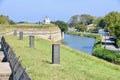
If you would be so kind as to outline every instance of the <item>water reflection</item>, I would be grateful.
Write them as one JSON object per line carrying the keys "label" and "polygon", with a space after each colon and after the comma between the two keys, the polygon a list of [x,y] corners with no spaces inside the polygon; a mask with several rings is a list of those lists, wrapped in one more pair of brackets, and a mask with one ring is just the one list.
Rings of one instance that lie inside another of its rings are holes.
{"label": "water reflection", "polygon": [[62,44],[66,45],[74,49],[84,52],[88,54],[91,54],[94,46],[95,39],[94,38],[90,38],[78,36],[75,35],[65,34],[64,41],[63,39]]}

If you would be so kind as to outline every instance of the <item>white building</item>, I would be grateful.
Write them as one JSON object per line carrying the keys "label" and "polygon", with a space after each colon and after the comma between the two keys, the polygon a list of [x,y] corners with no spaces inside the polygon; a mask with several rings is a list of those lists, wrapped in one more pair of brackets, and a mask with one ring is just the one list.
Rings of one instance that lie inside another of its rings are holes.
{"label": "white building", "polygon": [[47,17],[45,17],[43,23],[46,24],[50,24],[50,19]]}
{"label": "white building", "polygon": [[92,24],[88,24],[90,25],[87,25],[87,31],[92,28],[95,28],[96,25]]}

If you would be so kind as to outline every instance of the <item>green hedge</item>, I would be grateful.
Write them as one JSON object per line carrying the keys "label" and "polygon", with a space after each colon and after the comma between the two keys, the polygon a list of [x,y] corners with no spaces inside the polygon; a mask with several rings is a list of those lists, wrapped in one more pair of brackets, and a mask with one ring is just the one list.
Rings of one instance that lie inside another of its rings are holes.
{"label": "green hedge", "polygon": [[120,39],[117,39],[117,47],[119,47],[120,49]]}
{"label": "green hedge", "polygon": [[101,48],[102,49],[98,48],[95,48],[93,53],[91,54],[93,55],[108,61],[113,63],[120,64],[120,53],[116,52],[115,52]]}
{"label": "green hedge", "polygon": [[104,49],[106,48],[101,47],[101,38],[100,40],[101,36],[100,38],[97,34],[96,37],[96,43],[94,45],[94,49],[92,55],[93,55],[100,58],[113,63],[118,64],[120,65],[120,52],[115,52],[110,50]]}

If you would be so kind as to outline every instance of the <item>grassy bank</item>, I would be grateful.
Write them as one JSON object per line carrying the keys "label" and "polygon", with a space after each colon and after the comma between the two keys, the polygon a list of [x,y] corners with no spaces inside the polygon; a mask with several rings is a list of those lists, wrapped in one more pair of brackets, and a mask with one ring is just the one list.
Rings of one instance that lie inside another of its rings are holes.
{"label": "grassy bank", "polygon": [[20,56],[20,58],[22,61],[23,67],[24,65],[27,69],[28,74],[29,74],[32,79],[33,80],[119,80],[120,78],[120,66],[115,65],[104,61],[96,58],[92,56],[82,53],[78,51],[73,50],[65,46],[61,45],[60,54],[60,61],[61,59],[60,65],[55,65],[51,64],[51,55],[52,57],[51,45],[52,43],[42,39],[36,38],[35,39],[35,47],[34,49],[30,49],[28,43],[29,45],[29,38],[27,37],[24,38],[24,40],[19,40],[19,38],[14,36],[5,36],[6,40],[13,48],[17,55],[18,56]]}
{"label": "grassy bank", "polygon": [[57,26],[53,24],[18,24],[14,25],[0,25],[0,32],[5,32],[15,30],[27,30],[25,29],[30,30],[53,30],[51,31],[56,30],[60,29],[57,27],[59,26]]}

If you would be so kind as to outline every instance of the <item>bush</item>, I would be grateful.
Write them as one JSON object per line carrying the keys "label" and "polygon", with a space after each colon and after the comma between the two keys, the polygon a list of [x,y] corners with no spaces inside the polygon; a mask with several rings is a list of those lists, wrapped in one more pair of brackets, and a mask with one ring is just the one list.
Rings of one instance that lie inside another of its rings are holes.
{"label": "bush", "polygon": [[93,55],[100,58],[113,63],[120,64],[120,53],[119,52],[115,52],[105,49],[104,49],[100,47],[95,48],[97,47],[95,47],[93,52],[92,55]]}
{"label": "bush", "polygon": [[120,65],[120,58],[116,58],[115,61],[115,63]]}
{"label": "bush", "polygon": [[66,32],[68,29],[68,24],[63,21],[54,21],[56,22],[51,22],[56,25],[60,28],[62,32]]}
{"label": "bush", "polygon": [[96,28],[91,28],[87,31],[93,33],[98,33],[98,29]]}
{"label": "bush", "polygon": [[120,47],[120,39],[118,39],[117,42],[117,46]]}

